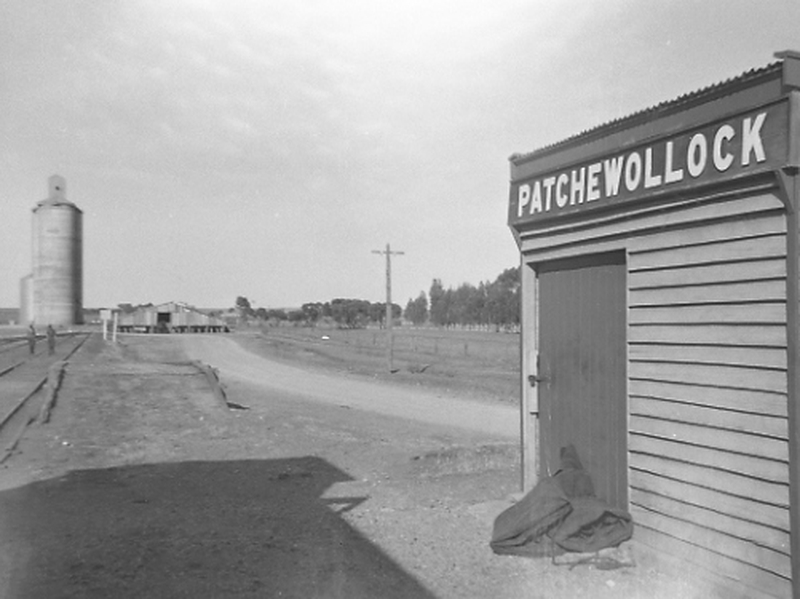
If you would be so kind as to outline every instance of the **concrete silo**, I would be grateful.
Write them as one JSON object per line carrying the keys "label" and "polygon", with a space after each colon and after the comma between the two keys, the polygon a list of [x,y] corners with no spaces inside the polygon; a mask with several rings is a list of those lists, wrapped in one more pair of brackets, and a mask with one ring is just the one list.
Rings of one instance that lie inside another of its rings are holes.
{"label": "concrete silo", "polygon": [[20,280],[20,305],[19,322],[23,324],[27,324],[33,321],[34,317],[33,298],[33,274],[28,274]]}
{"label": "concrete silo", "polygon": [[[83,319],[82,290],[82,211],[65,197],[66,183],[63,177],[54,175],[49,178],[49,197],[39,202],[33,210],[33,229],[32,314],[27,316],[39,326],[81,324]],[[27,310],[23,304],[23,313]]]}

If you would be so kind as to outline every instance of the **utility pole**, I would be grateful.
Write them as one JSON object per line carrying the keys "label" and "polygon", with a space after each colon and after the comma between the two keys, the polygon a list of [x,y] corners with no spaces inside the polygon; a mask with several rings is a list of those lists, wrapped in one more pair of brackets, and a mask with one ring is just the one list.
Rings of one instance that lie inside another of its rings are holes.
{"label": "utility pole", "polygon": [[391,286],[391,255],[403,255],[404,251],[391,251],[389,242],[384,250],[373,250],[372,253],[377,254],[385,254],[386,258],[386,314],[385,318],[386,324],[386,344],[387,366],[390,373],[393,372],[393,344],[392,321]]}

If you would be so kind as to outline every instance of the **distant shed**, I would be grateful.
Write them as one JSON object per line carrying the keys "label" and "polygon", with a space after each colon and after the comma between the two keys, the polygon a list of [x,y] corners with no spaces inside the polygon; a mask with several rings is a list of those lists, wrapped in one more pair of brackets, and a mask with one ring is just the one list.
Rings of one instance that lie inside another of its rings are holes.
{"label": "distant shed", "polygon": [[602,497],[634,514],[637,542],[701,567],[709,578],[745,597],[800,597],[800,367],[798,360],[800,305],[798,240],[800,199],[800,53],[784,51],[777,62],[524,155],[512,155],[508,221],[520,249],[522,293],[522,399],[523,486],[527,489],[559,468],[559,447],[574,442]]}
{"label": "distant shed", "polygon": [[118,331],[123,332],[166,333],[179,333],[228,332],[229,328],[222,318],[208,314],[184,303],[178,302],[169,302],[158,305],[139,306],[128,311],[122,311],[118,318]]}

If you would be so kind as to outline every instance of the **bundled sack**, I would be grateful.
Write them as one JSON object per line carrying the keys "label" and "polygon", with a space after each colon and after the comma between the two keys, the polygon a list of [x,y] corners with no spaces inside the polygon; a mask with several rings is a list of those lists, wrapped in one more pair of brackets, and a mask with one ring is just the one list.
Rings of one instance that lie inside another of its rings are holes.
{"label": "bundled sack", "polygon": [[531,557],[541,557],[553,555],[551,538],[554,531],[559,527],[572,511],[571,503],[555,479],[551,477],[542,481],[518,502],[505,510],[495,518],[492,539],[490,545],[495,553],[501,555],[521,555]]}
{"label": "bundled sack", "polygon": [[574,445],[570,445],[561,449],[561,467],[557,473],[543,480],[516,504],[503,511],[495,520],[490,546],[495,553],[501,555],[520,555],[530,557],[554,556],[566,552],[595,552],[608,547],[613,547],[631,538],[633,531],[632,517],[627,511],[613,507],[595,496],[593,484],[589,475],[583,468]]}

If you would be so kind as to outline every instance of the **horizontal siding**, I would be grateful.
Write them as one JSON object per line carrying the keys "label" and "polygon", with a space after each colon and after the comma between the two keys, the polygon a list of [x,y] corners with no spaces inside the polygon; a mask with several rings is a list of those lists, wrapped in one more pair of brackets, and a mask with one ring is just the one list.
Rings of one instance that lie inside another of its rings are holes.
{"label": "horizontal siding", "polygon": [[629,361],[629,378],[640,380],[654,380],[666,382],[676,382],[735,389],[761,390],[781,394],[785,394],[787,390],[787,379],[784,371],[767,370],[743,367],[736,365],[726,365],[693,363],[643,362]]}
{"label": "horizontal siding", "polygon": [[670,345],[662,344],[632,343],[629,349],[629,359],[636,361],[675,362],[687,362],[701,364],[725,364],[746,367],[786,370],[786,352],[783,348],[769,347],[761,347],[721,346],[693,344],[676,344]]}
{"label": "horizontal siding", "polygon": [[759,261],[769,258],[783,258],[785,254],[785,234],[781,233],[757,237],[720,241],[698,245],[684,245],[647,251],[630,252],[629,271],[634,272],[645,269],[649,270],[682,267],[690,265],[752,261]]}
{"label": "horizontal siding", "polygon": [[789,598],[792,593],[791,582],[789,578],[769,572],[747,560],[734,559],[720,553],[706,549],[707,545],[714,546],[714,538],[699,538],[686,534],[683,522],[666,519],[657,512],[634,508],[632,512],[634,519],[637,523],[637,540],[659,552],[670,554],[689,564],[689,569],[682,569],[682,575],[693,577],[697,569],[709,571],[712,575],[730,583],[730,587],[725,589],[717,588],[713,597],[723,597],[730,599]]}
{"label": "horizontal siding", "polygon": [[[666,438],[700,447],[706,447],[783,462],[787,462],[788,449],[786,440],[719,428],[686,423],[654,417],[631,415],[631,434],[641,434]],[[784,470],[784,474],[788,475],[788,471]],[[788,478],[783,480],[788,483]]]}
{"label": "horizontal siding", "polygon": [[786,250],[784,206],[773,191],[762,189],[752,194],[726,197],[688,198],[682,205],[640,207],[621,216],[609,215],[578,223],[555,223],[521,235],[521,249],[526,261],[535,262],[620,248],[627,250],[628,284],[628,359],[630,508],[638,527],[682,557],[691,559],[711,570],[778,598],[790,588],[788,427],[787,420]]}
{"label": "horizontal siding", "polygon": [[[692,286],[685,286],[663,287],[663,281],[657,280],[659,287],[652,288],[640,287],[631,292],[630,307],[635,308],[646,306],[675,306],[697,304],[739,304],[759,302],[772,302],[781,301],[785,298],[786,286],[785,277],[782,275],[772,279],[739,281],[716,283],[710,283],[706,280],[702,285]],[[779,269],[783,273],[783,265]],[[738,272],[734,276],[741,276]]]}
{"label": "horizontal siding", "polygon": [[[769,559],[774,560],[777,569],[784,568],[790,553],[790,536],[788,532],[754,523],[746,519],[732,517],[718,511],[695,505],[691,503],[633,488],[631,497],[640,505],[646,503],[656,512],[666,515],[676,515],[684,522],[702,522],[705,528],[717,531],[725,530],[730,537],[764,548]],[[730,557],[736,557],[736,547],[732,547]],[[725,548],[720,546],[719,551],[725,554]],[[789,575],[785,570],[780,574]]]}
{"label": "horizontal siding", "polygon": [[597,243],[607,243],[612,240],[626,240],[626,247],[635,250],[640,243],[644,248],[649,246],[644,236],[651,233],[662,234],[671,229],[685,230],[701,222],[716,221],[734,222],[737,217],[745,219],[756,213],[762,213],[769,218],[782,219],[783,204],[773,193],[761,193],[755,196],[734,199],[710,198],[704,202],[694,200],[685,202],[683,208],[677,206],[667,209],[660,207],[649,207],[641,208],[622,217],[614,216],[596,218],[590,223],[561,225],[557,223],[530,232],[522,232],[520,236],[521,250],[524,255],[535,255],[539,261],[553,259],[553,254],[572,255],[595,251]]}
{"label": "horizontal siding", "polygon": [[[713,471],[706,466],[693,464],[670,459],[663,456],[630,452],[631,470],[640,470],[671,479],[681,480],[692,484],[719,491],[723,493],[751,500],[755,520],[761,520],[758,511],[763,504],[789,509],[789,493],[788,484],[772,483],[757,481],[743,474],[723,471]],[[788,519],[780,528],[789,529]]]}
{"label": "horizontal siding", "polygon": [[784,349],[786,345],[786,330],[785,325],[779,324],[744,325],[736,324],[734,326],[698,323],[694,324],[677,323],[673,324],[655,323],[640,323],[629,327],[628,335],[629,343],[656,343],[673,344],[678,343],[729,346],[756,347],[774,347]]}
{"label": "horizontal siding", "polygon": [[695,546],[716,565],[738,563],[752,566],[754,574],[778,586],[790,576],[788,430],[786,411],[787,378],[786,374],[785,231],[777,215],[752,215],[748,218],[639,237],[629,247],[629,367],[631,502],[642,524]]}
{"label": "horizontal siding", "polygon": [[[715,222],[702,221],[692,223],[692,226],[673,229],[665,231],[652,233],[645,238],[637,238],[632,241],[630,248],[632,252],[656,247],[660,248],[679,247],[708,244],[714,242],[727,242],[732,239],[747,239],[785,233],[786,228],[784,215],[779,212],[766,215],[760,215],[754,219],[754,211],[748,210],[737,219],[727,219]],[[778,208],[774,198],[765,202],[768,206]],[[726,204],[725,212],[728,212]]]}
{"label": "horizontal siding", "polygon": [[[684,539],[697,546],[712,548],[712,553],[729,558],[745,564],[750,564],[785,579],[790,578],[791,563],[789,557],[786,553],[739,538],[731,534],[723,533],[711,528],[696,525],[690,520],[679,517],[673,517],[658,510],[662,503],[638,511],[638,518],[642,525],[660,529],[669,534]],[[699,518],[695,513],[694,517],[705,523],[712,523],[706,518]],[[683,512],[686,518],[691,518],[693,514]],[[669,511],[675,513],[675,507]]]}
{"label": "horizontal siding", "polygon": [[760,414],[745,414],[741,412],[709,405],[705,403],[685,403],[685,401],[666,401],[660,398],[636,396],[632,394],[629,401],[631,415],[642,416],[677,422],[689,423],[695,426],[720,429],[770,437],[775,439],[788,440],[788,420],[784,417]]}
{"label": "horizontal siding", "polygon": [[708,284],[715,284],[735,282],[744,282],[784,278],[786,274],[786,264],[783,258],[769,258],[761,260],[745,260],[720,264],[703,264],[678,268],[659,270],[642,270],[629,273],[629,288],[633,291],[644,288],[661,288],[687,286],[704,286]]}
{"label": "horizontal siding", "polygon": [[607,253],[626,249],[626,241],[621,238],[613,238],[605,240],[597,240],[593,242],[587,239],[582,243],[577,243],[561,246],[542,248],[537,248],[537,255],[543,260],[556,260],[570,258],[591,253]]}
{"label": "horizontal siding", "polygon": [[[788,475],[788,463],[768,455],[770,451],[759,452],[767,455],[757,455],[748,452],[748,441],[744,440],[741,447],[731,448],[728,442],[708,437],[695,440],[691,435],[679,430],[674,433],[662,429],[648,435],[640,433],[631,435],[629,447],[631,452],[651,455],[708,468],[714,471],[711,476],[718,471],[738,474],[751,480],[751,484],[755,485],[764,482],[785,486]],[[743,433],[725,432],[729,439],[743,438]],[[758,440],[754,435],[749,441]]]}
{"label": "horizontal siding", "polygon": [[784,326],[786,321],[786,312],[785,303],[759,303],[755,304],[738,304],[720,305],[716,304],[687,306],[681,305],[650,307],[634,307],[630,309],[629,321],[630,325],[645,324],[730,324],[775,324]]}
{"label": "horizontal siding", "polygon": [[[754,511],[752,497],[739,496],[686,481],[681,478],[669,479],[660,474],[635,469],[631,471],[630,482],[631,488],[659,495],[672,497],[677,500],[694,505],[710,507],[723,514],[786,532],[785,526],[788,519],[787,507],[766,503],[759,504],[759,509]],[[646,500],[642,499],[635,503],[646,505]]]}
{"label": "horizontal siding", "polygon": [[739,412],[744,415],[741,419],[744,426],[748,426],[754,416],[787,418],[788,408],[785,395],[768,392],[761,390],[735,389],[687,384],[682,381],[673,383],[658,381],[629,379],[629,397],[647,397],[678,402],[684,402],[706,407]]}

